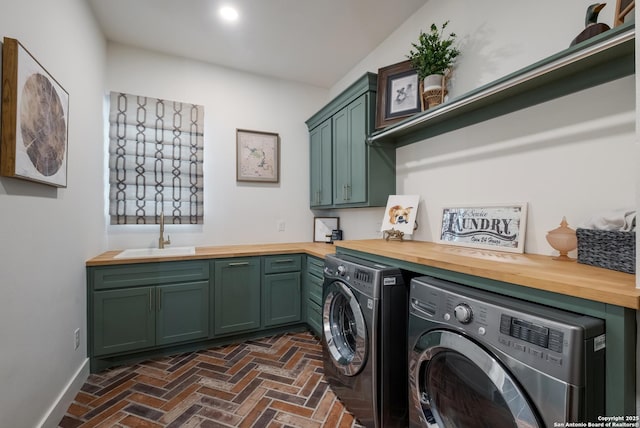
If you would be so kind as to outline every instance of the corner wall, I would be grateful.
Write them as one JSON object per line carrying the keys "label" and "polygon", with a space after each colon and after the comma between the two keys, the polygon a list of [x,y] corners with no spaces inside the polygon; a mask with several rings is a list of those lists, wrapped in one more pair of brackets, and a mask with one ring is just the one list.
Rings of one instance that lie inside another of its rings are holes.
{"label": "corner wall", "polygon": [[[637,172],[640,161],[640,148],[637,130],[640,125],[640,82],[635,75],[398,149],[397,154],[397,194],[421,194],[418,230],[414,239],[432,241],[437,237],[442,205],[455,204],[525,201],[529,203],[525,253],[554,254],[545,238],[546,232],[558,226],[563,215],[574,228],[592,216],[603,211],[625,207],[640,208],[640,177]],[[362,73],[402,61],[421,30],[427,30],[430,24],[451,21],[448,28],[460,36],[462,53],[451,83],[450,97],[455,97],[565,49],[584,26],[585,10],[589,3],[576,0],[561,2],[541,0],[533,7],[522,3],[489,0],[482,2],[428,2],[330,90],[333,97]],[[337,211],[347,239],[380,237],[377,231],[384,209]],[[636,408],[640,415],[640,331],[638,331],[636,360]],[[615,2],[610,2],[601,13],[599,21],[612,25]],[[640,42],[636,36],[636,53],[640,47]],[[640,63],[636,55],[636,70]]]}
{"label": "corner wall", "polygon": [[[308,208],[309,180],[309,153],[308,134],[305,121],[326,102],[328,90],[324,89],[241,72],[217,66],[115,44],[109,43],[106,91],[119,91],[204,105],[204,121],[205,220],[203,225],[183,226],[167,225],[165,230],[171,237],[172,245],[223,245],[276,242],[311,241],[313,233],[313,215]],[[280,137],[280,183],[249,183],[236,181],[236,128],[278,133]],[[158,228],[154,225],[138,226],[107,226],[110,249],[154,246],[157,242]],[[282,221],[285,231],[279,231],[278,226]]]}
{"label": "corner wall", "polygon": [[[86,2],[82,0],[3,0],[0,15],[0,35],[18,39],[69,94],[68,163],[68,187],[61,189],[11,178],[0,178],[0,287],[2,294],[0,301],[0,337],[2,341],[0,356],[0,427],[57,426],[73,396],[88,373],[86,346],[86,297],[85,260],[104,250],[106,239],[101,221],[103,178],[97,171],[101,170],[102,152],[101,97],[105,64],[105,43]],[[74,331],[80,328],[80,347],[74,350]]]}
{"label": "corner wall", "polygon": [[[601,211],[635,206],[635,158],[627,155],[634,152],[635,136],[635,78],[627,77],[610,83],[397,149],[397,193],[402,194],[421,194],[421,202],[418,214],[419,228],[413,239],[433,241],[439,237],[440,214],[444,205],[528,202],[528,213],[525,252],[550,255],[554,252],[545,239],[546,232],[557,227],[564,215],[574,229]],[[449,29],[458,35],[462,53],[453,74],[449,96],[455,97],[565,49],[573,38],[584,28],[585,3],[577,0],[561,3],[545,0],[531,8],[519,3],[491,0],[486,2],[461,5],[454,2],[428,2],[330,90],[335,95],[362,73],[405,60],[412,43],[433,22],[439,24],[450,19]],[[378,237],[376,228],[383,216],[383,209],[338,211],[346,235],[351,239]],[[601,12],[600,22],[612,23],[613,3]]]}

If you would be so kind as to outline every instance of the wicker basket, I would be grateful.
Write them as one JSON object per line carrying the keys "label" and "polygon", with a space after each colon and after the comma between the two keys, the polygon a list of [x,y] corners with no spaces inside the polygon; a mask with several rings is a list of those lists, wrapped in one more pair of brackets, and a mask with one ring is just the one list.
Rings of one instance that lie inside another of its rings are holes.
{"label": "wicker basket", "polygon": [[585,264],[628,273],[635,273],[636,255],[636,241],[635,232],[609,231],[577,228],[576,232],[578,247],[578,263]]}

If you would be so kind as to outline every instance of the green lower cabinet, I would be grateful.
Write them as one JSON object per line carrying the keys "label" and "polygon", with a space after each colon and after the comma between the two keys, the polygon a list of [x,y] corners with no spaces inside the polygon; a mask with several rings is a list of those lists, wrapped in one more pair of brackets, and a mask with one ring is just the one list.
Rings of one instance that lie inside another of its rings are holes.
{"label": "green lower cabinet", "polygon": [[259,257],[214,261],[214,335],[221,335],[246,331],[260,328],[261,318],[261,270]]}
{"label": "green lower cabinet", "polygon": [[155,287],[140,287],[128,289],[98,291],[93,294],[94,317],[93,326],[93,343],[95,356],[113,354],[147,348],[155,346],[155,319],[156,313],[153,309]]}
{"label": "green lower cabinet", "polygon": [[205,338],[209,335],[209,285],[207,280],[202,282],[101,291],[94,292],[94,321],[93,325],[94,355],[108,355]]}
{"label": "green lower cabinet", "polygon": [[307,323],[311,329],[314,334],[318,337],[322,337],[322,307],[317,305],[309,305],[307,308],[308,311],[307,316]]}
{"label": "green lower cabinet", "polygon": [[263,326],[268,327],[290,323],[299,322],[301,318],[301,297],[300,293],[301,289],[300,272],[288,272],[290,273],[273,274],[264,276],[263,293]]}
{"label": "green lower cabinet", "polygon": [[305,296],[304,303],[306,307],[306,322],[315,334],[320,338],[322,331],[322,299],[324,276],[323,277],[324,260],[311,256],[307,256],[307,267],[305,279]]}
{"label": "green lower cabinet", "polygon": [[179,342],[207,338],[209,334],[209,285],[207,281],[185,284],[174,284],[157,287],[157,308],[156,345],[164,345]]}

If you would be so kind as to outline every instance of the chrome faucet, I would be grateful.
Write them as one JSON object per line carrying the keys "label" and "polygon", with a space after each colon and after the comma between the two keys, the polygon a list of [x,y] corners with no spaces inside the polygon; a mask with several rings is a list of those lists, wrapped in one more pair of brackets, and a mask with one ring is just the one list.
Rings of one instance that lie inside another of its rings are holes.
{"label": "chrome faucet", "polygon": [[171,244],[170,238],[168,234],[167,236],[167,240],[164,239],[164,215],[163,211],[160,215],[160,234],[158,242],[158,249],[162,249],[167,245]]}

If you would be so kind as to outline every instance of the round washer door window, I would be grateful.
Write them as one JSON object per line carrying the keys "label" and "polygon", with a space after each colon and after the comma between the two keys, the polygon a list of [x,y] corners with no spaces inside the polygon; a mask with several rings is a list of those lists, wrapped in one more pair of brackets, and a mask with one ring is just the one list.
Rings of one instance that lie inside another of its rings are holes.
{"label": "round washer door window", "polygon": [[490,427],[513,428],[539,428],[540,425],[526,397],[516,382],[500,363],[482,348],[464,336],[453,332],[442,330],[429,332],[421,338],[421,342],[428,344],[415,367],[416,385],[412,385],[415,401],[420,403],[426,421],[437,423],[438,428],[457,428]]}
{"label": "round washer door window", "polygon": [[325,342],[333,363],[342,374],[349,376],[353,376],[359,373],[366,361],[367,355],[367,332],[364,318],[358,302],[352,291],[343,282],[337,281],[330,284],[327,291],[323,307],[323,338]]}

